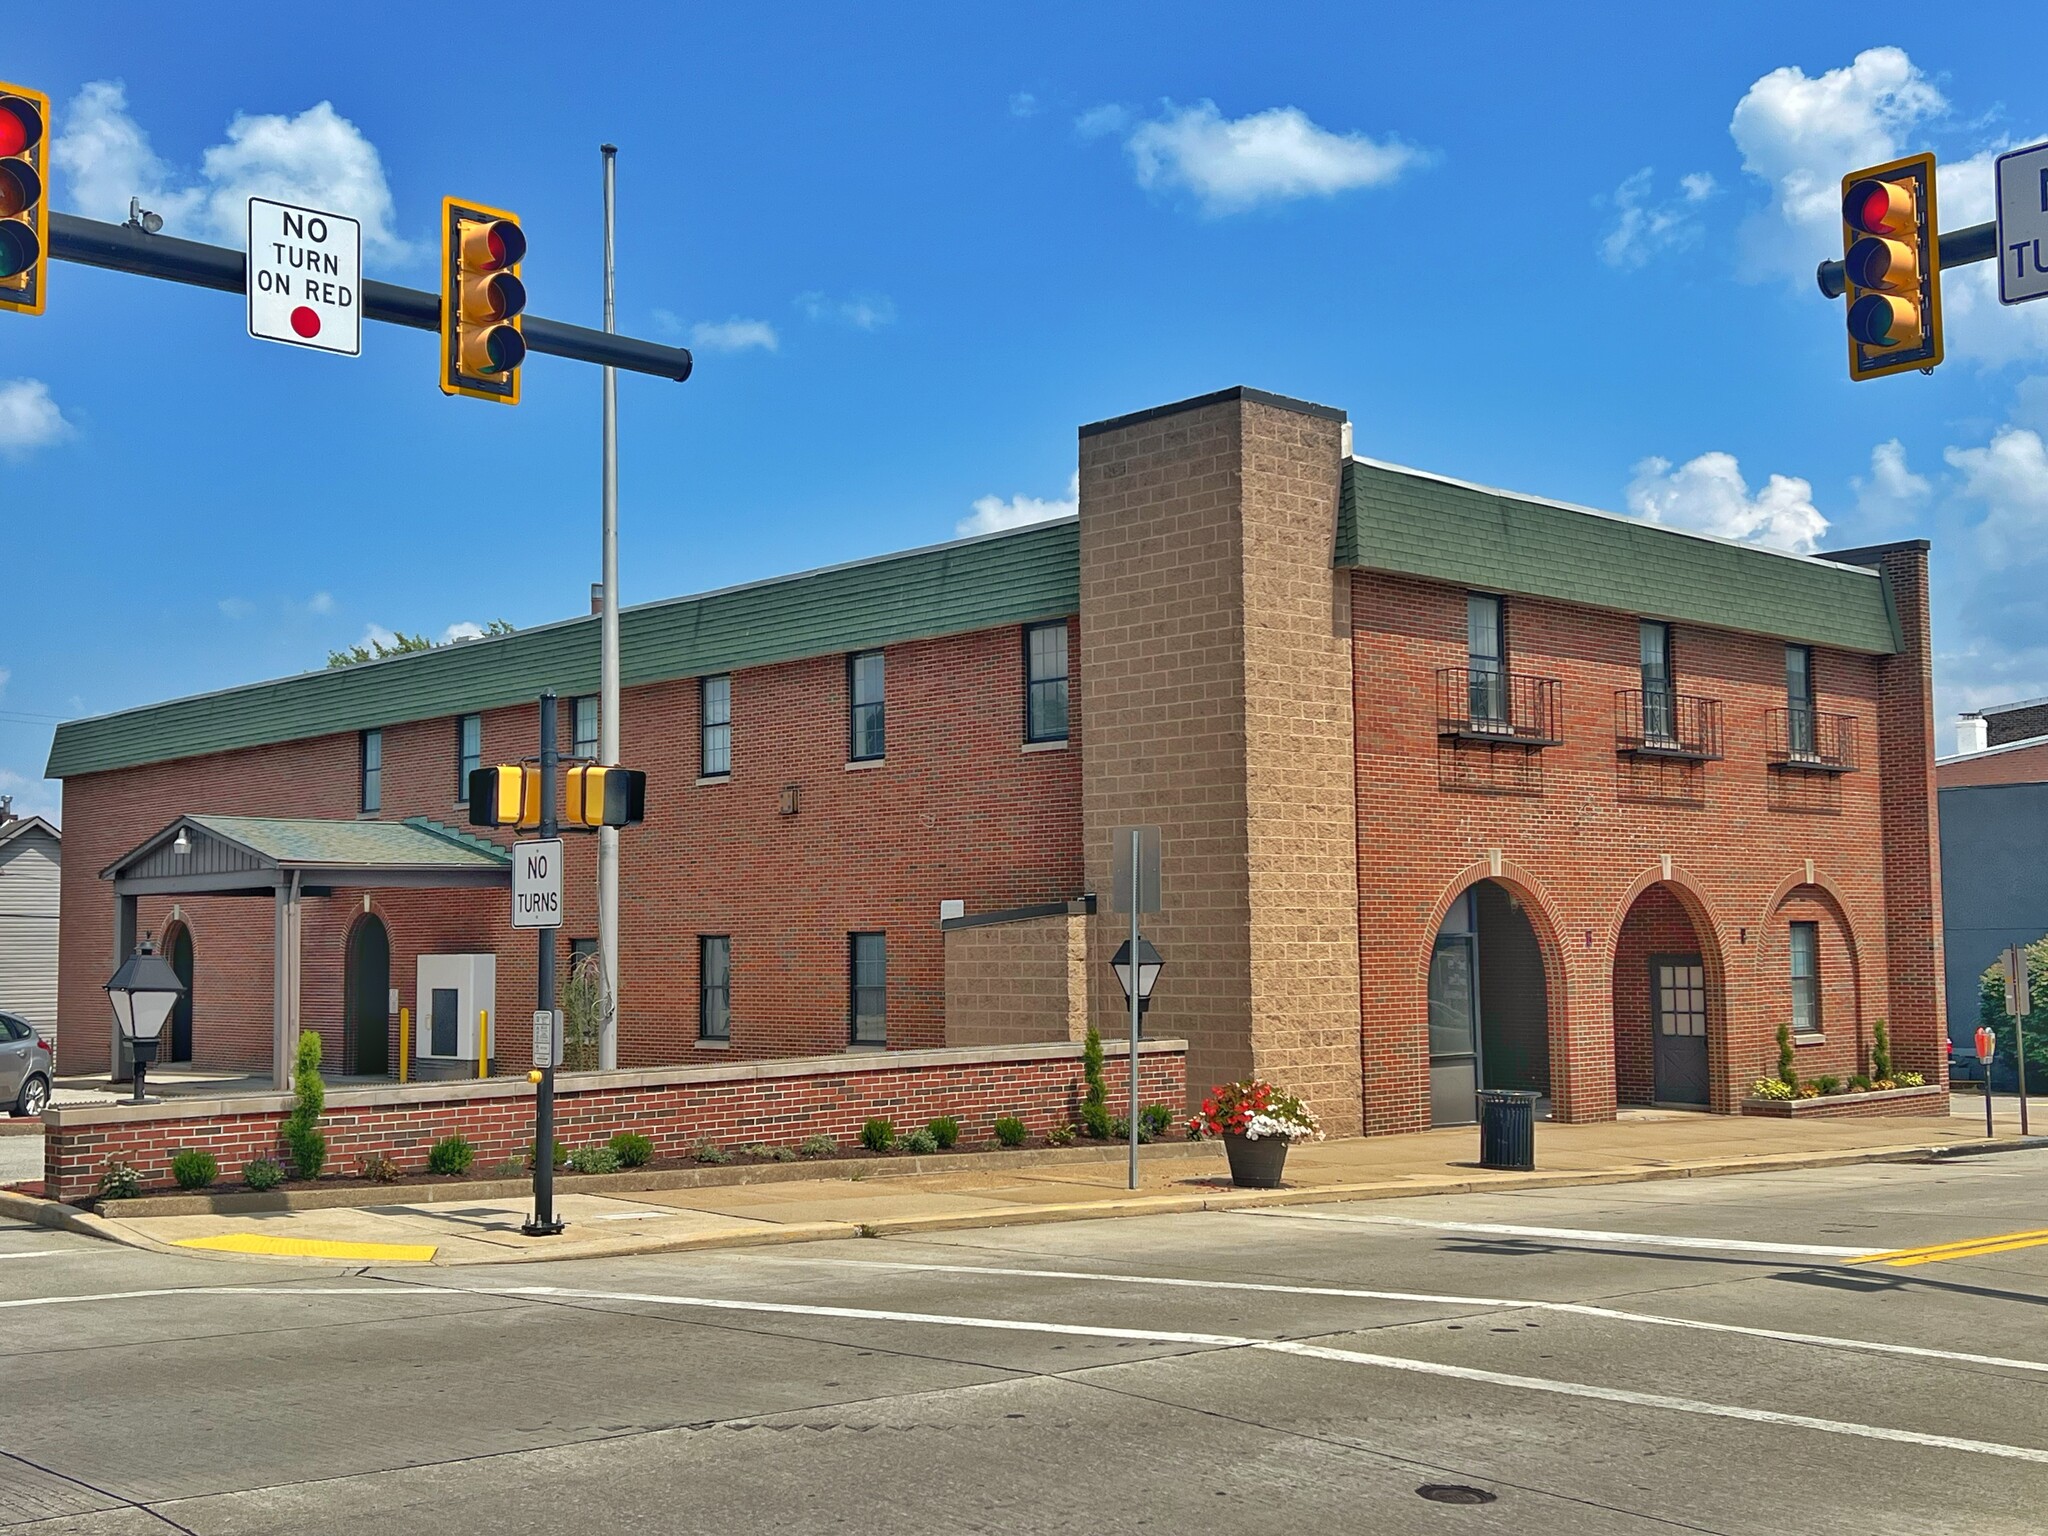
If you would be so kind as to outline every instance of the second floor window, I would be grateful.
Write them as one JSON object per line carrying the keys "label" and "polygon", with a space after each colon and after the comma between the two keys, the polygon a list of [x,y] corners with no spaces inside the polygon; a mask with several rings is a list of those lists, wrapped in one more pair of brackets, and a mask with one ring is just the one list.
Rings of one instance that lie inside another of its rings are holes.
{"label": "second floor window", "polygon": [[848,680],[850,704],[850,759],[856,761],[881,759],[885,754],[884,705],[885,683],[884,656],[880,650],[853,654],[848,660]]}
{"label": "second floor window", "polygon": [[1675,698],[1672,676],[1670,625],[1657,621],[1640,621],[1639,640],[1643,738],[1647,744],[1669,746],[1676,742]]}
{"label": "second floor window", "polygon": [[1468,678],[1470,719],[1475,727],[1507,727],[1509,719],[1507,694],[1504,604],[1498,596],[1473,593],[1468,594]]}
{"label": "second floor window", "polygon": [[1815,730],[1812,651],[1810,647],[1799,645],[1786,646],[1787,744],[1793,757],[1811,757],[1815,755]]}
{"label": "second floor window", "polygon": [[729,776],[731,769],[731,675],[719,675],[700,679],[701,728],[700,733],[700,777]]}
{"label": "second floor window", "polygon": [[378,812],[381,807],[382,733],[378,728],[361,732],[360,743],[360,785],[359,808],[364,813]]}
{"label": "second floor window", "polygon": [[1031,626],[1025,630],[1026,690],[1026,740],[1032,742],[1061,741],[1068,739],[1068,630],[1065,621]]}
{"label": "second floor window", "polygon": [[1790,926],[1790,951],[1792,995],[1792,1026],[1795,1033],[1808,1034],[1821,1032],[1821,1023],[1818,966],[1818,922],[1793,922]]}
{"label": "second floor window", "polygon": [[595,759],[599,749],[599,700],[597,696],[580,696],[571,701],[572,735],[571,752],[575,757]]}
{"label": "second floor window", "polygon": [[724,1041],[730,1039],[730,936],[700,936],[700,1039]]}
{"label": "second floor window", "polygon": [[469,797],[469,775],[481,765],[481,715],[468,714],[457,718],[457,776],[456,799],[458,803],[466,803]]}
{"label": "second floor window", "polygon": [[886,989],[886,943],[884,933],[872,932],[850,934],[850,991],[851,1041],[856,1044],[884,1045],[886,1038],[885,1011]]}

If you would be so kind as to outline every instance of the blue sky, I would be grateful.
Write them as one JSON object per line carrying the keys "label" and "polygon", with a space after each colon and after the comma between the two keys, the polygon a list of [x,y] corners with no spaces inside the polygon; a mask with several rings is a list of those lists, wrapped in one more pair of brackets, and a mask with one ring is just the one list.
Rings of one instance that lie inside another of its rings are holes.
{"label": "blue sky", "polygon": [[[1943,7],[1935,24],[1860,28],[1819,7],[1580,7],[1564,22],[1520,6],[1207,5],[614,7],[615,40],[599,38],[594,14],[501,4],[502,57],[437,44],[420,8],[359,3],[340,32],[303,7],[54,7],[8,49],[7,72],[56,98],[55,207],[119,218],[134,191],[186,237],[225,241],[253,190],[362,217],[370,274],[426,287],[441,196],[493,202],[524,215],[532,313],[595,324],[599,313],[598,142],[618,142],[620,326],[699,349],[691,382],[621,379],[623,597],[635,602],[923,543],[1063,507],[1079,423],[1240,382],[1346,407],[1364,455],[1797,549],[1920,535],[1934,538],[1942,741],[1953,709],[2048,692],[2048,302],[2001,311],[1984,266],[1948,277],[1949,361],[1933,376],[1848,383],[1839,309],[1818,297],[1810,272],[1835,242],[1834,182],[1845,169],[1923,147],[1939,153],[1945,227],[1990,217],[1990,154],[2048,136],[2036,62],[2048,30],[1987,7]],[[239,298],[59,265],[43,318],[0,317],[0,541],[11,575],[0,619],[0,792],[53,814],[41,767],[55,720],[310,668],[370,631],[549,621],[583,610],[597,561],[598,374],[587,366],[535,358],[517,410],[440,396],[429,336],[372,325],[354,361],[249,340]],[[486,526],[509,553],[476,556]]]}

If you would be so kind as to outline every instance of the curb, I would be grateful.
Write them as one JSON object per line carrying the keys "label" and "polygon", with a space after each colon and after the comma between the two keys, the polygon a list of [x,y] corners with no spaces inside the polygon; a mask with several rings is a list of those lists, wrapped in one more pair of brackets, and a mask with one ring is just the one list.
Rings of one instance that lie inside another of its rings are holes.
{"label": "curb", "polygon": [[161,1254],[174,1254],[187,1252],[125,1229],[113,1222],[63,1203],[0,1189],[0,1217],[24,1222],[47,1229],[59,1230]]}

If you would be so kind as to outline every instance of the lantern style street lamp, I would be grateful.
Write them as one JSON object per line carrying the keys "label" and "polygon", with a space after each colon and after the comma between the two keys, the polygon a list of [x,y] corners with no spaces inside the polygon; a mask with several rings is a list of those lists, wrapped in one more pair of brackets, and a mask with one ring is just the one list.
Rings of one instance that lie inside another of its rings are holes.
{"label": "lantern style street lamp", "polygon": [[133,1063],[134,1104],[143,1104],[146,1065],[157,1057],[161,1031],[185,989],[172,965],[156,952],[146,934],[134,953],[124,960],[105,986],[123,1036],[130,1046]]}
{"label": "lantern style street lamp", "polygon": [[1136,940],[1137,958],[1135,989],[1132,974],[1132,942],[1128,940],[1120,946],[1110,963],[1128,1004],[1135,999],[1140,1015],[1149,1008],[1149,1000],[1163,965],[1163,959],[1150,940],[1141,936]]}

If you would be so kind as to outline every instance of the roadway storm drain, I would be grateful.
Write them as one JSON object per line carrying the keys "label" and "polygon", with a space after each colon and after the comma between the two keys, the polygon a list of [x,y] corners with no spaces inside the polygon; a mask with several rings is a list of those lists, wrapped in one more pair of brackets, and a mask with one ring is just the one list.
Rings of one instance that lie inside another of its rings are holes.
{"label": "roadway storm drain", "polygon": [[1424,1484],[1415,1491],[1423,1498],[1438,1503],[1457,1505],[1482,1505],[1496,1502],[1498,1497],[1494,1493],[1468,1485],[1444,1484]]}

